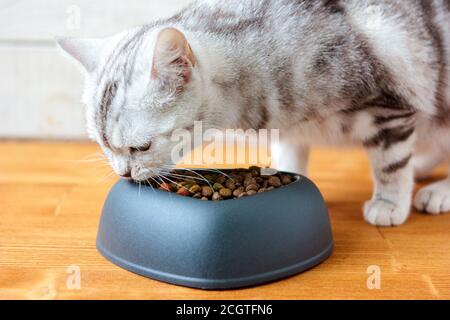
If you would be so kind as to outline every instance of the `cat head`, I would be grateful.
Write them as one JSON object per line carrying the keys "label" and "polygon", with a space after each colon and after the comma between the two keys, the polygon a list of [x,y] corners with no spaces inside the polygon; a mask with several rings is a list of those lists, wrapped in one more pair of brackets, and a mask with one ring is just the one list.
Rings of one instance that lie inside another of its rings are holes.
{"label": "cat head", "polygon": [[201,114],[202,94],[201,78],[198,61],[190,43],[182,32],[173,28],[164,28],[157,30],[139,28],[109,38],[101,39],[71,39],[65,38],[56,40],[62,50],[77,62],[86,75],[85,89],[83,99],[86,107],[88,135],[99,144],[114,170],[120,176],[142,181],[160,172],[163,167],[171,164],[171,154],[174,143],[170,140],[172,132],[178,128],[189,129]]}

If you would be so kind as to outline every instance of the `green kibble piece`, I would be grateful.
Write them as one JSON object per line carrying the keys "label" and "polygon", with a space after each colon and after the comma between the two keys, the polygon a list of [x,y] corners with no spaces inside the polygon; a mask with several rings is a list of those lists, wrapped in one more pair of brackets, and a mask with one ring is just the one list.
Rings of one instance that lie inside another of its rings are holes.
{"label": "green kibble piece", "polygon": [[213,187],[214,191],[218,192],[219,190],[224,188],[225,187],[221,184],[216,182],[217,183],[214,183]]}
{"label": "green kibble piece", "polygon": [[276,188],[281,186],[281,182],[280,178],[279,178],[276,176],[273,176],[269,177],[268,181],[269,185]]}
{"label": "green kibble piece", "polygon": [[221,197],[226,198],[230,198],[232,195],[232,190],[231,190],[227,188],[224,188],[220,189],[219,193]]}
{"label": "green kibble piece", "polygon": [[202,193],[203,197],[207,197],[208,198],[212,196],[214,192],[214,190],[209,186],[203,186],[202,189]]}

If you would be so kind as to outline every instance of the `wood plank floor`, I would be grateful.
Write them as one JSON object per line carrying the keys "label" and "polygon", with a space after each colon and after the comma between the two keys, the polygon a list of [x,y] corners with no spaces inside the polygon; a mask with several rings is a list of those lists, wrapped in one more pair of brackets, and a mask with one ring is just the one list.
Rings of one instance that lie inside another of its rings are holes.
{"label": "wood plank floor", "polygon": [[[7,299],[128,299],[304,299],[308,298],[321,299],[450,299],[450,215],[433,217],[413,212],[406,226],[389,229],[374,228],[363,221],[361,211],[362,203],[371,196],[371,187],[368,160],[362,151],[315,150],[312,157],[311,175],[323,192],[329,206],[336,246],[335,251],[331,258],[316,268],[303,274],[281,281],[258,287],[228,291],[205,291],[183,288],[147,279],[118,268],[103,258],[95,249],[95,239],[100,213],[105,196],[116,178],[108,174],[109,168],[91,160],[98,151],[95,145],[88,143],[45,143],[12,141],[0,143],[0,298]],[[381,269],[381,290],[367,289],[367,268],[374,265]],[[79,268],[81,276],[80,290],[69,286],[71,267]],[[441,177],[444,171],[437,171],[435,178]]]}

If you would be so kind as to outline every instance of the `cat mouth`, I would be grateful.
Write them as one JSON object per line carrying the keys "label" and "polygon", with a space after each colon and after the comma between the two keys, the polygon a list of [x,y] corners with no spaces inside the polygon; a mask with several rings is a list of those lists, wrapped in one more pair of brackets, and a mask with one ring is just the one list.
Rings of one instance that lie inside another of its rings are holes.
{"label": "cat mouth", "polygon": [[126,180],[131,181],[138,183],[148,183],[152,181],[159,181],[164,174],[160,168],[142,168],[144,169],[133,170],[133,171],[130,177],[125,178]]}

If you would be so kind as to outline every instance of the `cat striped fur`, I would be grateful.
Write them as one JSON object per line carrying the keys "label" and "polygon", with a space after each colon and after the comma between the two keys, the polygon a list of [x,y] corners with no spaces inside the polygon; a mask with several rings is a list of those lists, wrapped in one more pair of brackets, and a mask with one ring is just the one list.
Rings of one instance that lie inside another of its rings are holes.
{"label": "cat striped fur", "polygon": [[[450,144],[450,0],[227,0],[200,0],[193,3],[173,17],[129,30],[106,39],[60,39],[59,43],[62,49],[77,60],[86,74],[86,85],[83,99],[87,107],[87,122],[89,135],[100,144],[118,175],[131,175],[134,180],[145,180],[161,170],[161,166],[170,164],[170,151],[173,146],[170,135],[176,128],[192,128],[193,121],[202,121],[205,128],[275,128],[281,131],[281,143],[274,147],[274,164],[280,169],[305,173],[310,146],[320,144],[364,146],[367,150],[372,164],[375,188],[373,198],[365,204],[364,217],[369,223],[380,226],[402,225],[407,219],[411,208],[415,171],[422,176],[449,158]],[[450,178],[422,189],[413,200],[417,209],[434,214],[450,212]],[[144,145],[150,145],[151,149],[136,153]]]}

